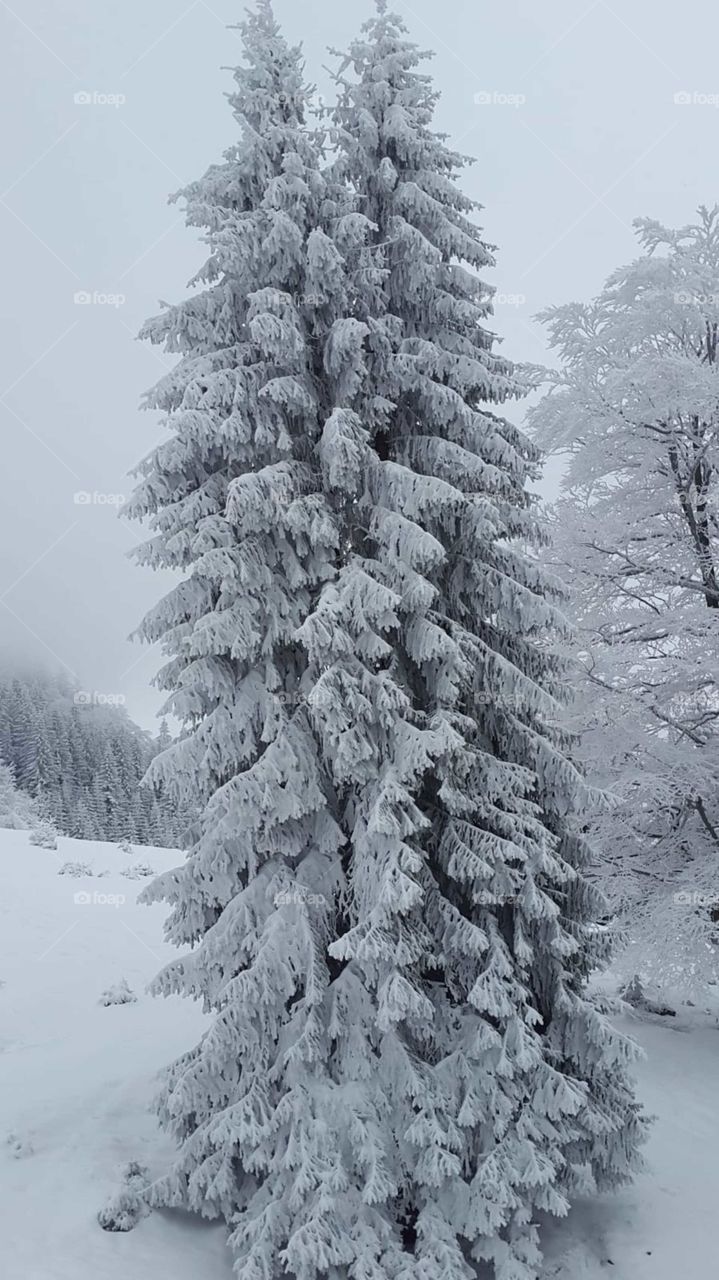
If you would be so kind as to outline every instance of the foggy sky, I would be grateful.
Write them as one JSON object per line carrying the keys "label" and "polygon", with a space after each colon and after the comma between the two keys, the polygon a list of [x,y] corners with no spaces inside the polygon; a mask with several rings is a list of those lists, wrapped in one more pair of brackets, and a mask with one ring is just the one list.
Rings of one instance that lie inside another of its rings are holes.
{"label": "foggy sky", "polygon": [[[158,434],[154,417],[137,411],[141,396],[171,362],[133,337],[161,299],[177,301],[204,256],[203,247],[166,196],[202,173],[237,136],[224,94],[232,85],[225,67],[238,61],[238,34],[225,28],[242,17],[243,6],[221,0],[22,0],[0,1],[1,95],[6,127],[0,202],[2,249],[0,379],[3,484],[0,513],[0,649],[37,653],[75,674],[83,689],[125,696],[130,714],[152,728],[159,697],[149,684],[159,658],[126,638],[161,592],[161,581],[125,558],[140,533],[116,517],[113,498],[131,490],[127,472],[153,446]],[[593,296],[610,270],[636,254],[632,218],[648,214],[675,226],[690,221],[697,204],[715,202],[719,80],[716,53],[719,20],[715,6],[632,0],[627,4],[568,0],[509,0],[491,5],[481,0],[394,0],[416,40],[437,53],[431,68],[442,94],[436,121],[457,148],[478,158],[463,178],[466,191],[484,204],[485,237],[498,246],[496,329],[505,337],[503,353],[516,360],[544,361],[547,352],[532,314],[549,304]],[[303,41],[310,79],[329,95],[327,45],[344,48],[371,11],[370,0],[276,1],[275,10],[289,38]]]}

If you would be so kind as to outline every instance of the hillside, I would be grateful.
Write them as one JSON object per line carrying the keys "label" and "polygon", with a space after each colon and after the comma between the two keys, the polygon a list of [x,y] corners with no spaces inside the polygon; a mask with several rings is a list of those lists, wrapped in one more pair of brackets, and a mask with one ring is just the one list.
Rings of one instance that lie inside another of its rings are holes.
{"label": "hillside", "polygon": [[18,787],[34,799],[41,811],[63,834],[85,840],[126,838],[143,845],[179,843],[190,815],[180,810],[157,787],[140,785],[154,757],[172,741],[165,722],[158,737],[153,737],[130,720],[121,695],[78,689],[64,673],[14,667],[6,670],[0,662],[0,761],[11,768]]}
{"label": "hillside", "polygon": [[[204,1028],[202,1012],[186,1000],[153,1000],[143,992],[147,982],[174,951],[162,941],[162,907],[139,907],[135,899],[144,882],[121,874],[141,862],[158,871],[175,864],[180,854],[150,847],[127,854],[110,844],[61,838],[56,853],[29,846],[27,832],[0,830],[0,1060],[0,1227],[4,1280],[210,1280],[232,1280],[223,1228],[171,1213],[154,1213],[126,1235],[101,1231],[95,1214],[118,1189],[121,1168],[136,1160],[158,1175],[173,1150],[149,1111],[157,1070],[194,1042]],[[719,1172],[719,1095],[716,1088],[719,1048],[716,1015],[689,1009],[675,1019],[627,1022],[649,1055],[640,1070],[640,1093],[648,1110],[657,1116],[647,1154],[650,1169],[631,1190],[576,1207],[566,1221],[547,1225],[545,1280],[707,1280],[716,1273],[715,1215]],[[101,994],[126,979],[138,1002],[103,1007]],[[61,865],[72,861],[86,863],[94,875],[58,875]]]}

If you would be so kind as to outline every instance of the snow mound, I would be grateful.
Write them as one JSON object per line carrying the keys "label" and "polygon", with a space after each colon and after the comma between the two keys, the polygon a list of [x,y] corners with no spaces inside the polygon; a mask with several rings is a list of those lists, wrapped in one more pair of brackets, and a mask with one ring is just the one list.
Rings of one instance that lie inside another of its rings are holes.
{"label": "snow mound", "polygon": [[103,1006],[107,1007],[113,1005],[128,1004],[137,1002],[137,997],[130,987],[126,979],[123,978],[120,982],[106,989],[101,995],[100,1002]]}
{"label": "snow mound", "polygon": [[151,865],[146,862],[137,862],[124,869],[120,874],[129,879],[138,879],[150,877],[155,874],[155,870]]}

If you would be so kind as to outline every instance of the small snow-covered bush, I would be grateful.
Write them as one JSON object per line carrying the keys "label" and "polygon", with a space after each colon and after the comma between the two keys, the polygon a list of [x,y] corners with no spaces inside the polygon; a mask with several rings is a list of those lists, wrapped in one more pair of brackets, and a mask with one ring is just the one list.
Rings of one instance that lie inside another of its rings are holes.
{"label": "small snow-covered bush", "polygon": [[54,827],[48,822],[39,822],[30,833],[30,843],[35,846],[46,849],[57,850],[57,833]]}
{"label": "small snow-covered bush", "polygon": [[109,1200],[107,1204],[98,1214],[98,1221],[103,1230],[114,1232],[126,1232],[132,1230],[141,1218],[148,1215],[149,1209],[141,1195],[149,1182],[149,1170],[136,1162],[132,1162],[127,1165],[122,1174],[122,1186],[118,1193]]}
{"label": "small snow-covered bush", "polygon": [[134,852],[133,847],[129,839],[125,838],[119,843],[118,847],[121,852],[128,854],[133,854]]}
{"label": "small snow-covered bush", "polygon": [[119,873],[128,879],[136,879],[154,876],[155,873],[153,869],[148,863],[139,862],[134,864]]}
{"label": "small snow-covered bush", "polygon": [[58,870],[58,875],[67,875],[78,878],[85,876],[93,876],[92,868],[86,863],[78,861],[68,861],[61,866]]}
{"label": "small snow-covered bush", "polygon": [[638,973],[635,973],[630,980],[621,987],[619,994],[624,1003],[641,1012],[646,1012],[662,1016],[675,1016],[676,1011],[664,1003],[656,1001],[649,996]]}
{"label": "small snow-covered bush", "polygon": [[104,1006],[116,1005],[137,1002],[137,997],[130,987],[126,979],[123,978],[120,982],[110,987],[103,992],[100,999],[100,1003]]}

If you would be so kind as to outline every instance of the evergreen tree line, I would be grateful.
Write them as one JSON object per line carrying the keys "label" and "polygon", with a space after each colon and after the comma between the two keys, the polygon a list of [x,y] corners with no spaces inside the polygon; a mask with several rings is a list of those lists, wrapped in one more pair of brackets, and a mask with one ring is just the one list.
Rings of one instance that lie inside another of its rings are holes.
{"label": "evergreen tree line", "polygon": [[17,788],[35,800],[35,808],[63,834],[81,839],[128,840],[142,845],[177,846],[187,821],[165,794],[161,784],[140,786],[152,759],[172,741],[165,722],[156,738],[136,726],[122,707],[104,704],[76,689],[68,677],[60,674],[36,672],[0,675],[0,760],[11,769]]}

